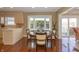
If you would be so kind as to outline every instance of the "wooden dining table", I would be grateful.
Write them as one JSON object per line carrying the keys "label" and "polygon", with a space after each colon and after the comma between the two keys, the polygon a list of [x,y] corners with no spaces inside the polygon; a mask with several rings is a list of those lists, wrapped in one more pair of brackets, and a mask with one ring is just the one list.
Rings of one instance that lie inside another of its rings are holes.
{"label": "wooden dining table", "polygon": [[47,47],[48,45],[49,47],[48,43],[49,44],[48,42],[52,42],[50,43],[51,45],[51,49],[52,47],[52,43],[53,39],[52,41],[52,36],[51,32],[45,32],[47,31],[41,32],[35,31],[31,31],[29,35],[30,35],[30,40],[28,40],[30,43],[31,46],[31,42],[34,42],[34,47],[32,48],[36,50],[35,46],[36,48],[36,41],[37,43],[36,36],[38,34],[45,34],[46,36]]}

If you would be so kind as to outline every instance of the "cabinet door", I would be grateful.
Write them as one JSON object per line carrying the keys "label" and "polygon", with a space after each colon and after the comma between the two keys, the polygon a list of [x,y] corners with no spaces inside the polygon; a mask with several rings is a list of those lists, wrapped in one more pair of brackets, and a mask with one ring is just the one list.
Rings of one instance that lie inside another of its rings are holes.
{"label": "cabinet door", "polygon": [[13,34],[12,30],[4,30],[3,33],[3,43],[6,44],[12,44],[13,43],[12,39],[13,41]]}
{"label": "cabinet door", "polygon": [[2,34],[2,30],[0,30],[0,43],[2,43],[2,37],[3,39]]}

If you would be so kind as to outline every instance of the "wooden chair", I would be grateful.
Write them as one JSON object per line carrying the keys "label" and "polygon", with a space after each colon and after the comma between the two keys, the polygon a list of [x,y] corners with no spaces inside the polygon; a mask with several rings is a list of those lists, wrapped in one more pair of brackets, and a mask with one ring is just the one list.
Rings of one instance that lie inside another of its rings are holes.
{"label": "wooden chair", "polygon": [[28,51],[33,51],[31,52],[36,51],[36,37],[34,33],[33,35],[33,32],[28,31],[27,34],[27,45]]}
{"label": "wooden chair", "polygon": [[[45,50],[46,52],[46,41],[47,37],[46,33],[36,33],[36,41],[37,39],[36,44],[36,52],[38,48],[38,47],[43,47]],[[41,48],[41,49],[42,49],[43,48]]]}
{"label": "wooden chair", "polygon": [[52,32],[48,32],[50,33],[47,33],[47,37],[46,44],[47,51],[50,52],[52,51],[52,44],[53,46],[52,37]]}
{"label": "wooden chair", "polygon": [[31,38],[30,37],[29,35],[30,31],[31,30],[27,29],[26,30],[27,39]]}

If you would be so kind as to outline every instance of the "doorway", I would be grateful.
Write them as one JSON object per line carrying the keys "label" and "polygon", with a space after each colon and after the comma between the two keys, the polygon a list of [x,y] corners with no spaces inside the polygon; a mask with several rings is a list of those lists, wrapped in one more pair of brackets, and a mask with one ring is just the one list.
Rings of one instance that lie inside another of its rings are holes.
{"label": "doorway", "polygon": [[61,28],[60,31],[61,29],[61,33],[62,45],[62,52],[72,52],[74,48],[76,41],[75,35],[73,29],[73,28],[78,26],[77,23],[77,18],[75,17],[61,17],[61,21],[60,19],[61,23],[60,22],[61,26],[60,24]]}

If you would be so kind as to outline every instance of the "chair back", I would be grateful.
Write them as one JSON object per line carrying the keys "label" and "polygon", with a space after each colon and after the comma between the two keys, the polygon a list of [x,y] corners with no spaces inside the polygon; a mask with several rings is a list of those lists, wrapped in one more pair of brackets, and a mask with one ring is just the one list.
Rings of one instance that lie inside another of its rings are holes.
{"label": "chair back", "polygon": [[30,39],[29,32],[30,34],[30,30],[28,29],[26,29],[27,39]]}
{"label": "chair back", "polygon": [[44,34],[45,35],[40,35],[36,34],[36,39],[39,40],[46,40],[46,35]]}
{"label": "chair back", "polygon": [[44,34],[36,34],[37,44],[40,45],[45,45],[46,43],[46,38],[47,40],[46,35],[46,33],[42,33]]}

